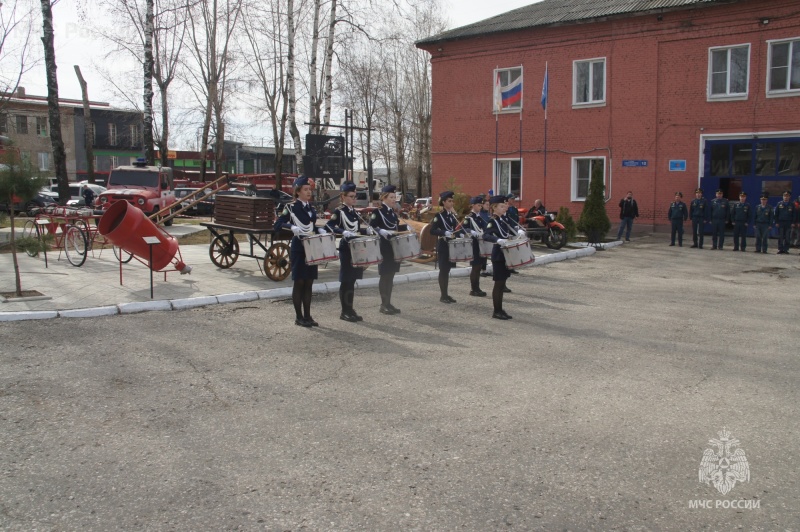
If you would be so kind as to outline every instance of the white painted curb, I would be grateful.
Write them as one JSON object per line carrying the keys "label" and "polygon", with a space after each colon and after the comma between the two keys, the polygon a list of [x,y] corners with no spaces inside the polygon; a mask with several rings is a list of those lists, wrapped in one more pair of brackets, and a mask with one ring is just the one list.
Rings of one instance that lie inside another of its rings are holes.
{"label": "white painted curb", "polygon": [[171,306],[173,310],[183,310],[216,304],[218,303],[217,296],[203,296],[201,297],[180,299],[170,300]]}
{"label": "white painted curb", "polygon": [[106,306],[104,307],[96,307],[79,309],[63,310],[57,312],[60,318],[83,318],[107,316],[120,314],[117,306]]}
{"label": "white painted curb", "polygon": [[121,314],[130,314],[148,311],[164,311],[171,310],[172,306],[169,300],[154,300],[156,301],[140,302],[134,302],[124,303],[117,305]]}
{"label": "white painted curb", "polygon": [[227,303],[234,303],[254,301],[259,299],[258,293],[254,291],[245,292],[226,294],[215,296],[220,304]]}
{"label": "white painted curb", "polygon": [[0,322],[4,322],[28,320],[50,319],[58,317],[58,311],[20,311],[18,312],[8,312],[0,313]]}
{"label": "white painted curb", "polygon": [[259,291],[257,293],[259,299],[274,299],[284,297],[291,297],[292,293],[292,287],[283,287],[281,288]]}

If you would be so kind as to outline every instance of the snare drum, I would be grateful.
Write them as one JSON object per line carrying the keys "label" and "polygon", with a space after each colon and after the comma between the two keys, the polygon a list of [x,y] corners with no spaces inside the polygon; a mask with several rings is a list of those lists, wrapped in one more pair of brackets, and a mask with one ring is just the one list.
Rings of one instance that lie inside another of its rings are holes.
{"label": "snare drum", "polygon": [[320,234],[307,237],[302,239],[302,243],[304,248],[307,265],[316,265],[322,263],[326,263],[337,259],[335,248],[335,238],[333,234]]}
{"label": "snare drum", "polygon": [[394,255],[395,261],[398,262],[415,258],[421,254],[421,247],[416,233],[412,231],[412,232],[402,233],[397,235],[393,238],[390,241]]}
{"label": "snare drum", "polygon": [[481,238],[478,239],[480,252],[480,256],[489,258],[491,257],[494,244],[493,242],[486,241]]}
{"label": "snare drum", "polygon": [[380,249],[380,237],[374,236],[369,236],[365,237],[352,238],[348,243],[352,259],[352,265],[355,267],[364,267],[375,264],[379,264],[383,261]]}
{"label": "snare drum", "polygon": [[511,269],[533,263],[534,262],[534,258],[530,248],[529,240],[527,239],[514,240],[510,240],[505,243],[500,245],[504,256],[507,268]]}
{"label": "snare drum", "polygon": [[472,238],[457,238],[455,239],[451,239],[447,241],[449,254],[449,258],[450,262],[465,262],[473,260]]}

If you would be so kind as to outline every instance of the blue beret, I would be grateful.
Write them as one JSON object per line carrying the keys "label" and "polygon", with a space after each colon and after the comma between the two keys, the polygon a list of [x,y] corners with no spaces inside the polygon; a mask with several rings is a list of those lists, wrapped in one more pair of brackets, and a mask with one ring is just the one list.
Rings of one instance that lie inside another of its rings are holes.
{"label": "blue beret", "polygon": [[347,193],[350,192],[354,192],[356,189],[356,184],[351,181],[346,181],[341,184],[340,188],[341,192]]}
{"label": "blue beret", "polygon": [[452,191],[445,191],[440,193],[440,200],[443,201],[448,199],[454,197],[454,192]]}
{"label": "blue beret", "polygon": [[470,203],[471,205],[480,204],[484,203],[484,197],[482,196],[476,196],[471,198]]}
{"label": "blue beret", "polygon": [[718,189],[717,188],[716,193],[724,193],[722,189]]}
{"label": "blue beret", "polygon": [[396,192],[397,188],[395,185],[385,185],[381,190],[381,194],[386,194]]}
{"label": "blue beret", "polygon": [[309,180],[306,176],[302,175],[300,176],[294,180],[293,185],[294,188],[299,188],[305,185],[309,185]]}
{"label": "blue beret", "polygon": [[761,199],[769,199],[769,195],[767,193],[763,193],[761,196]]}
{"label": "blue beret", "polygon": [[507,196],[503,195],[495,195],[490,198],[490,204],[495,204],[506,203],[507,201]]}

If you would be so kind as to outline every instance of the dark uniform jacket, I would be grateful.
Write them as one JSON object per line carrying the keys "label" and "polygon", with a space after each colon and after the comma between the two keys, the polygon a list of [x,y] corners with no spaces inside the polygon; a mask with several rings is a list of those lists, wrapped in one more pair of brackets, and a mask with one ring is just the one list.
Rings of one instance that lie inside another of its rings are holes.
{"label": "dark uniform jacket", "polygon": [[729,203],[727,199],[723,198],[714,198],[711,202],[711,220],[716,221],[727,221],[729,217]]}
{"label": "dark uniform jacket", "polygon": [[639,216],[638,207],[635,199],[627,200],[627,198],[623,198],[619,203],[620,211],[620,219],[629,218],[635,218]]}
{"label": "dark uniform jacket", "polygon": [[668,213],[668,218],[671,220],[684,220],[684,221],[688,219],[688,210],[686,204],[682,201],[676,201],[671,204]]}
{"label": "dark uniform jacket", "polygon": [[768,205],[764,206],[759,204],[755,210],[755,223],[761,225],[773,225],[775,222],[774,212],[773,208]]}
{"label": "dark uniform jacket", "polygon": [[506,261],[501,249],[496,243],[499,239],[512,239],[516,237],[516,229],[508,224],[502,217],[497,218],[493,217],[487,224],[487,227],[483,235],[483,240],[495,243],[492,252],[491,260],[494,262],[498,261],[502,262]]}
{"label": "dark uniform jacket", "polygon": [[463,236],[464,232],[463,229],[455,230],[459,223],[455,215],[447,211],[442,211],[433,218],[431,225],[431,234],[437,236],[441,239],[445,238],[446,231],[450,231],[454,236]]}
{"label": "dark uniform jacket", "polygon": [[791,223],[796,221],[795,207],[793,201],[780,201],[775,208],[775,221],[778,223]]}
{"label": "dark uniform jacket", "polygon": [[695,198],[690,205],[690,218],[694,221],[708,221],[710,218],[710,210],[708,201],[704,198]]}
{"label": "dark uniform jacket", "polygon": [[[341,235],[343,232],[348,231],[364,235],[366,232],[366,228],[361,228],[359,214],[352,208],[342,205],[332,213],[330,219],[326,224],[326,228],[333,233]],[[341,239],[345,241],[350,239]]]}
{"label": "dark uniform jacket", "polygon": [[734,205],[731,211],[731,222],[736,223],[743,223],[747,224],[751,223],[751,218],[752,212],[749,204],[745,202],[741,202]]}

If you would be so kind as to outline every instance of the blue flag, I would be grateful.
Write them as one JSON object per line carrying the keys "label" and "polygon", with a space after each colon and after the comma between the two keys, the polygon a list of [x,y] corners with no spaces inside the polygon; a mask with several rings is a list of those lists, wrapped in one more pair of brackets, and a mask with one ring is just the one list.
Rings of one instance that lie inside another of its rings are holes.
{"label": "blue flag", "polygon": [[548,70],[546,64],[546,70],[543,84],[541,100],[542,109],[547,110],[548,90]]}

